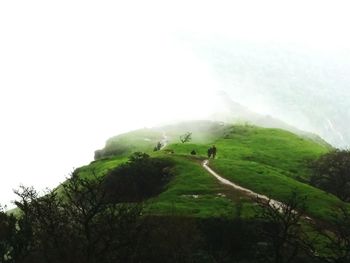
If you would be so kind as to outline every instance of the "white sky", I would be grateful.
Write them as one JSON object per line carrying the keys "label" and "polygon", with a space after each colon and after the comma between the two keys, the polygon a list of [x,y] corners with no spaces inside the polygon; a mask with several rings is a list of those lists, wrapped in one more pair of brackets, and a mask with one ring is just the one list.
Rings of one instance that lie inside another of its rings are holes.
{"label": "white sky", "polygon": [[193,118],[206,115],[205,106],[220,83],[206,63],[193,54],[191,43],[183,40],[183,36],[200,35],[208,39],[218,37],[263,42],[291,43],[305,47],[323,50],[342,50],[350,47],[350,36],[347,31],[350,21],[348,1],[322,1],[318,0],[288,1],[149,1],[0,1],[0,165],[0,203],[4,204],[15,198],[11,191],[21,183],[38,187],[54,187],[74,168],[93,160],[93,150],[102,147],[108,137],[127,130],[156,124],[160,122],[183,117]]}

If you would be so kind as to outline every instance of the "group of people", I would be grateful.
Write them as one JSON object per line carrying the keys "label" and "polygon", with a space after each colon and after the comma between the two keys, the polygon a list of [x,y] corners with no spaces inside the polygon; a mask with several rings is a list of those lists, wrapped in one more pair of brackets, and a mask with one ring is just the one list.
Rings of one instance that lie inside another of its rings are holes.
{"label": "group of people", "polygon": [[214,160],[217,152],[217,149],[214,144],[212,147],[208,149],[207,154],[208,152],[208,158],[211,158],[211,156]]}

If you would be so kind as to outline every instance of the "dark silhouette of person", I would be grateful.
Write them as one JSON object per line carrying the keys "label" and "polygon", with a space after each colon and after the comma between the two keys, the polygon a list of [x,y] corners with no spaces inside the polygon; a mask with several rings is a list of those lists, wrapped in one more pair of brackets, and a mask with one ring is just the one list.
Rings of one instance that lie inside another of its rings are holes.
{"label": "dark silhouette of person", "polygon": [[212,153],[212,148],[209,148],[207,152],[208,156],[208,158],[210,158],[213,152]]}
{"label": "dark silhouette of person", "polygon": [[214,144],[213,147],[211,148],[212,150],[212,154],[214,160],[217,152],[217,149]]}
{"label": "dark silhouette of person", "polygon": [[160,150],[162,147],[162,143],[160,142],[158,142],[156,148],[157,146],[157,150]]}

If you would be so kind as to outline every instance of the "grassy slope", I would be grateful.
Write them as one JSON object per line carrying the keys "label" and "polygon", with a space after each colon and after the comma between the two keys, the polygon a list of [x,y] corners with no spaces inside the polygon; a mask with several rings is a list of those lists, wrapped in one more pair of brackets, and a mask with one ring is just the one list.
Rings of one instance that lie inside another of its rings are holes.
{"label": "grassy slope", "polygon": [[[149,129],[145,128],[116,136],[108,139],[104,148],[95,152],[95,160],[96,159],[104,158],[117,155],[126,157],[136,151],[148,152],[155,147],[157,143],[162,139],[162,132],[153,129]],[[98,156],[96,153],[99,153]]]}
{"label": "grassy slope", "polygon": [[[210,165],[223,176],[243,186],[281,201],[285,200],[292,190],[296,190],[303,194],[308,196],[308,210],[310,214],[316,217],[327,219],[332,208],[341,203],[336,197],[301,182],[308,179],[310,172],[307,166],[307,162],[330,150],[326,144],[320,144],[279,129],[269,129],[247,126],[235,126],[201,122],[196,124],[196,128],[192,130],[186,125],[177,129],[171,126],[156,130],[141,130],[113,138],[114,147],[123,146],[132,141],[130,149],[149,152],[153,155],[174,158],[176,162],[175,177],[164,192],[148,202],[147,211],[151,213],[160,214],[173,213],[200,216],[214,216],[225,215],[234,213],[234,205],[239,200],[244,203],[243,216],[249,216],[253,213],[251,201],[245,199],[238,193],[220,184],[210,175],[201,168],[199,160],[206,158],[207,147],[215,143],[218,149],[217,159],[212,161]],[[166,151],[152,152],[154,142],[160,139],[163,132],[174,142],[178,141],[178,135],[186,130],[193,131],[193,142],[184,144],[178,143],[171,144],[166,147],[175,151],[174,155],[167,155]],[[126,160],[124,153],[122,155],[103,160],[99,160],[86,167],[81,168],[81,174],[86,176],[94,168],[100,176]],[[196,160],[188,155],[194,148],[198,154]],[[152,143],[148,143],[144,138],[151,138]],[[136,146],[142,141],[140,148]],[[223,192],[224,196],[220,196]]]}
{"label": "grassy slope", "polygon": [[279,172],[296,179],[308,179],[310,172],[308,168],[308,162],[327,152],[329,149],[322,145],[316,143],[310,140],[299,137],[289,132],[277,129],[266,129],[254,127],[232,127],[224,139],[220,139],[216,142],[217,147],[221,149],[218,155],[219,159],[234,160],[232,159],[257,163],[265,167],[276,168]]}
{"label": "grassy slope", "polygon": [[104,148],[97,151],[99,154],[96,159],[113,156],[127,156],[136,151],[149,152],[163,139],[163,135],[166,135],[169,140],[173,142],[175,141],[179,141],[179,137],[186,132],[191,132],[194,134],[193,139],[193,143],[204,143],[214,140],[222,135],[225,127],[216,122],[206,121],[194,121],[192,122],[187,122],[155,128],[146,128],[137,130],[124,134],[119,135],[108,139]]}
{"label": "grassy slope", "polygon": [[296,180],[307,180],[310,174],[307,162],[330,150],[327,147],[299,137],[285,131],[274,129],[248,128],[238,131],[234,128],[228,136],[224,139],[220,139],[216,142],[217,146],[221,150],[217,160],[214,160],[211,164],[212,167],[227,178],[241,185],[259,193],[265,194],[272,198],[283,201],[287,199],[291,191],[295,190],[303,195],[307,195],[307,200],[308,212],[313,216],[323,218],[328,218],[332,208],[341,202],[334,196]]}
{"label": "grassy slope", "polygon": [[[253,215],[253,210],[254,204],[240,193],[229,188],[221,184],[214,178],[207,173],[200,165],[202,159],[198,158],[189,158],[186,156],[170,155],[163,152],[150,153],[151,155],[163,158],[171,158],[175,160],[176,165],[174,169],[174,178],[169,184],[163,193],[147,202],[145,212],[153,214],[171,214],[203,217],[220,216],[233,216],[236,212],[235,206],[238,202],[242,207],[242,217],[249,217]],[[122,156],[117,156],[95,161],[88,165],[79,168],[79,175],[88,178],[93,177],[93,173],[98,176],[102,176],[108,173],[108,171],[129,160]]]}
{"label": "grassy slope", "polygon": [[113,169],[120,165],[128,160],[129,159],[123,156],[115,156],[117,157],[112,157],[99,160],[91,162],[90,164],[82,167],[78,168],[79,176],[81,176],[85,178],[94,177],[94,173],[97,176],[102,176],[108,173],[108,171]]}
{"label": "grassy slope", "polygon": [[181,156],[173,156],[176,163],[175,172],[176,176],[170,183],[165,191],[149,202],[148,212],[155,214],[177,214],[203,217],[220,216],[231,216],[236,213],[235,204],[239,203],[243,206],[242,213],[242,217],[248,217],[253,215],[253,205],[251,201],[242,196],[242,194],[227,187],[221,184],[213,177],[208,174],[201,166],[201,160],[197,158],[188,158]]}
{"label": "grassy slope", "polygon": [[310,173],[308,166],[308,162],[327,152],[330,148],[325,144],[319,144],[312,141],[295,135],[289,132],[277,129],[269,129],[247,126],[230,126],[223,134],[223,135],[210,143],[202,144],[174,144],[168,146],[176,152],[174,153],[186,155],[194,148],[204,159],[205,157],[207,148],[214,143],[218,149],[217,159],[211,161],[210,166],[224,177],[244,187],[278,200],[283,201],[288,197],[293,190],[307,196],[308,213],[313,216],[324,219],[329,219],[333,207],[338,205],[342,202],[334,196],[302,182],[308,180]]}

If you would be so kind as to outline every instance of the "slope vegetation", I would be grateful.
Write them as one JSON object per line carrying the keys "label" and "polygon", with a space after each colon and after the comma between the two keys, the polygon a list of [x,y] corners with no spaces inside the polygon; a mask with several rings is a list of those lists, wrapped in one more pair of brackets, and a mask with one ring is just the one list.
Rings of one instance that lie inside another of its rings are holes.
{"label": "slope vegetation", "polygon": [[[146,204],[146,212],[153,214],[176,214],[205,217],[220,216],[232,216],[239,212],[240,216],[249,217],[254,215],[255,202],[236,190],[231,189],[221,184],[201,167],[201,162],[207,158],[207,150],[211,145],[215,144],[218,150],[217,158],[210,161],[210,166],[225,178],[253,191],[283,202],[294,190],[307,197],[308,213],[313,217],[328,220],[330,216],[332,209],[342,203],[338,198],[313,187],[308,184],[310,175],[309,162],[329,151],[330,147],[326,143],[299,136],[281,129],[270,129],[244,125],[232,125],[213,122],[199,121],[190,123],[184,123],[153,129],[144,129],[114,137],[107,142],[105,148],[98,151],[97,160],[85,167],[81,168],[80,173],[85,176],[93,169],[101,176],[105,174],[127,160],[127,156],[134,151],[146,152],[155,157],[172,159],[176,165],[172,168],[175,175],[159,195],[148,200]],[[179,143],[179,136],[187,131],[192,132],[192,141],[185,143]],[[168,141],[167,145],[163,150],[153,152],[154,146],[166,136]],[[195,156],[189,153],[194,150]]]}

